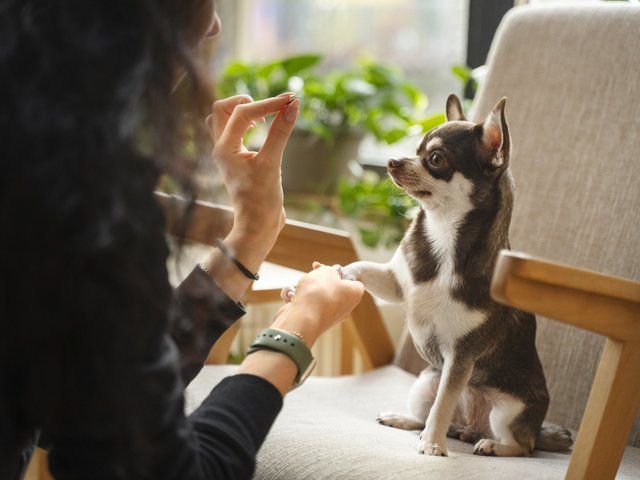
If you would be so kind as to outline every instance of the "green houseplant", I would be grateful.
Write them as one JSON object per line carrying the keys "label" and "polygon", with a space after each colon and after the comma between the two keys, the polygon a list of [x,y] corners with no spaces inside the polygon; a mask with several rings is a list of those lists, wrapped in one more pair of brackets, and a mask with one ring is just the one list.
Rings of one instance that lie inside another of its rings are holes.
{"label": "green houseplant", "polygon": [[323,57],[317,53],[293,56],[265,63],[232,63],[226,68],[217,85],[219,96],[226,96],[242,93],[249,94],[256,100],[288,91],[294,92],[301,99],[301,109],[296,128],[287,148],[283,165],[283,183],[286,190],[334,194],[339,179],[346,174],[348,161],[356,157],[359,144],[366,133],[372,134],[379,141],[393,143],[413,133],[429,129],[443,121],[443,114],[426,116],[427,97],[415,86],[407,80],[398,68],[369,60],[361,60],[348,69],[318,73]]}
{"label": "green houseplant", "polygon": [[417,207],[416,202],[393,183],[390,178],[382,178],[376,173],[372,171],[365,171],[361,178],[355,179],[342,178],[339,182],[338,189],[338,204],[341,214],[345,217],[352,220],[362,242],[366,247],[373,248],[381,247],[386,248],[393,248],[399,243],[408,227]]}

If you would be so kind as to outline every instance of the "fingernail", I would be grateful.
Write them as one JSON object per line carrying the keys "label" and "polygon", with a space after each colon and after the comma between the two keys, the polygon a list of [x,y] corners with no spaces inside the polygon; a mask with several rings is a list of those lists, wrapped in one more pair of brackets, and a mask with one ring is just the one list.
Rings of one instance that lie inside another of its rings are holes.
{"label": "fingernail", "polygon": [[285,106],[284,115],[284,119],[288,122],[292,123],[296,120],[299,109],[299,101],[294,100],[290,103]]}

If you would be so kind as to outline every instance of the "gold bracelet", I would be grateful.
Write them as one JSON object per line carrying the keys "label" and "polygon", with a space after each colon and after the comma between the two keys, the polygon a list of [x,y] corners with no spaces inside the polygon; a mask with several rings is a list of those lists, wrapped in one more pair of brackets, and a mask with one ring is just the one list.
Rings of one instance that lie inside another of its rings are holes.
{"label": "gold bracelet", "polygon": [[282,332],[291,334],[295,336],[307,345],[307,343],[303,336],[298,332],[296,331],[285,330],[283,329],[272,327],[272,329],[277,330]]}

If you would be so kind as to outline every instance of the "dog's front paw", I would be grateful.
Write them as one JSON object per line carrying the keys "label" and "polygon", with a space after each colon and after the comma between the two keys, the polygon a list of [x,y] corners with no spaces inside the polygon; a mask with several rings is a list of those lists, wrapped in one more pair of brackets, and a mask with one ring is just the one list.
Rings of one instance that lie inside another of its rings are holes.
{"label": "dog's front paw", "polygon": [[441,446],[437,443],[428,443],[423,441],[418,444],[418,453],[431,456],[441,456],[445,457],[448,456],[446,448],[447,447]]}
{"label": "dog's front paw", "polygon": [[407,430],[418,430],[424,427],[424,423],[410,416],[392,412],[384,412],[379,414],[376,420],[380,424],[396,428]]}
{"label": "dog's front paw", "polygon": [[347,280],[356,281],[360,280],[360,270],[357,264],[359,262],[355,262],[341,268],[342,275],[342,279]]}

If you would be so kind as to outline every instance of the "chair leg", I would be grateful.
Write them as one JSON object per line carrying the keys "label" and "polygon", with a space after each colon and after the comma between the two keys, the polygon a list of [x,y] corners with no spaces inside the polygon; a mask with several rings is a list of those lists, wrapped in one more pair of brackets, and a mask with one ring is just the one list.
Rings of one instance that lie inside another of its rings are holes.
{"label": "chair leg", "polygon": [[628,366],[640,364],[640,344],[622,343],[607,338],[605,345],[573,451],[566,477],[568,479],[613,479],[616,475],[634,418],[640,404],[640,376],[637,369]]}
{"label": "chair leg", "polygon": [[354,367],[353,362],[354,362],[353,353],[354,347],[352,330],[353,326],[348,325],[347,322],[352,322],[352,320],[348,319],[341,326],[341,334],[340,375],[346,375],[353,374]]}
{"label": "chair leg", "polygon": [[24,480],[53,480],[48,468],[47,453],[44,449],[37,448],[33,454],[26,473],[25,472]]}

